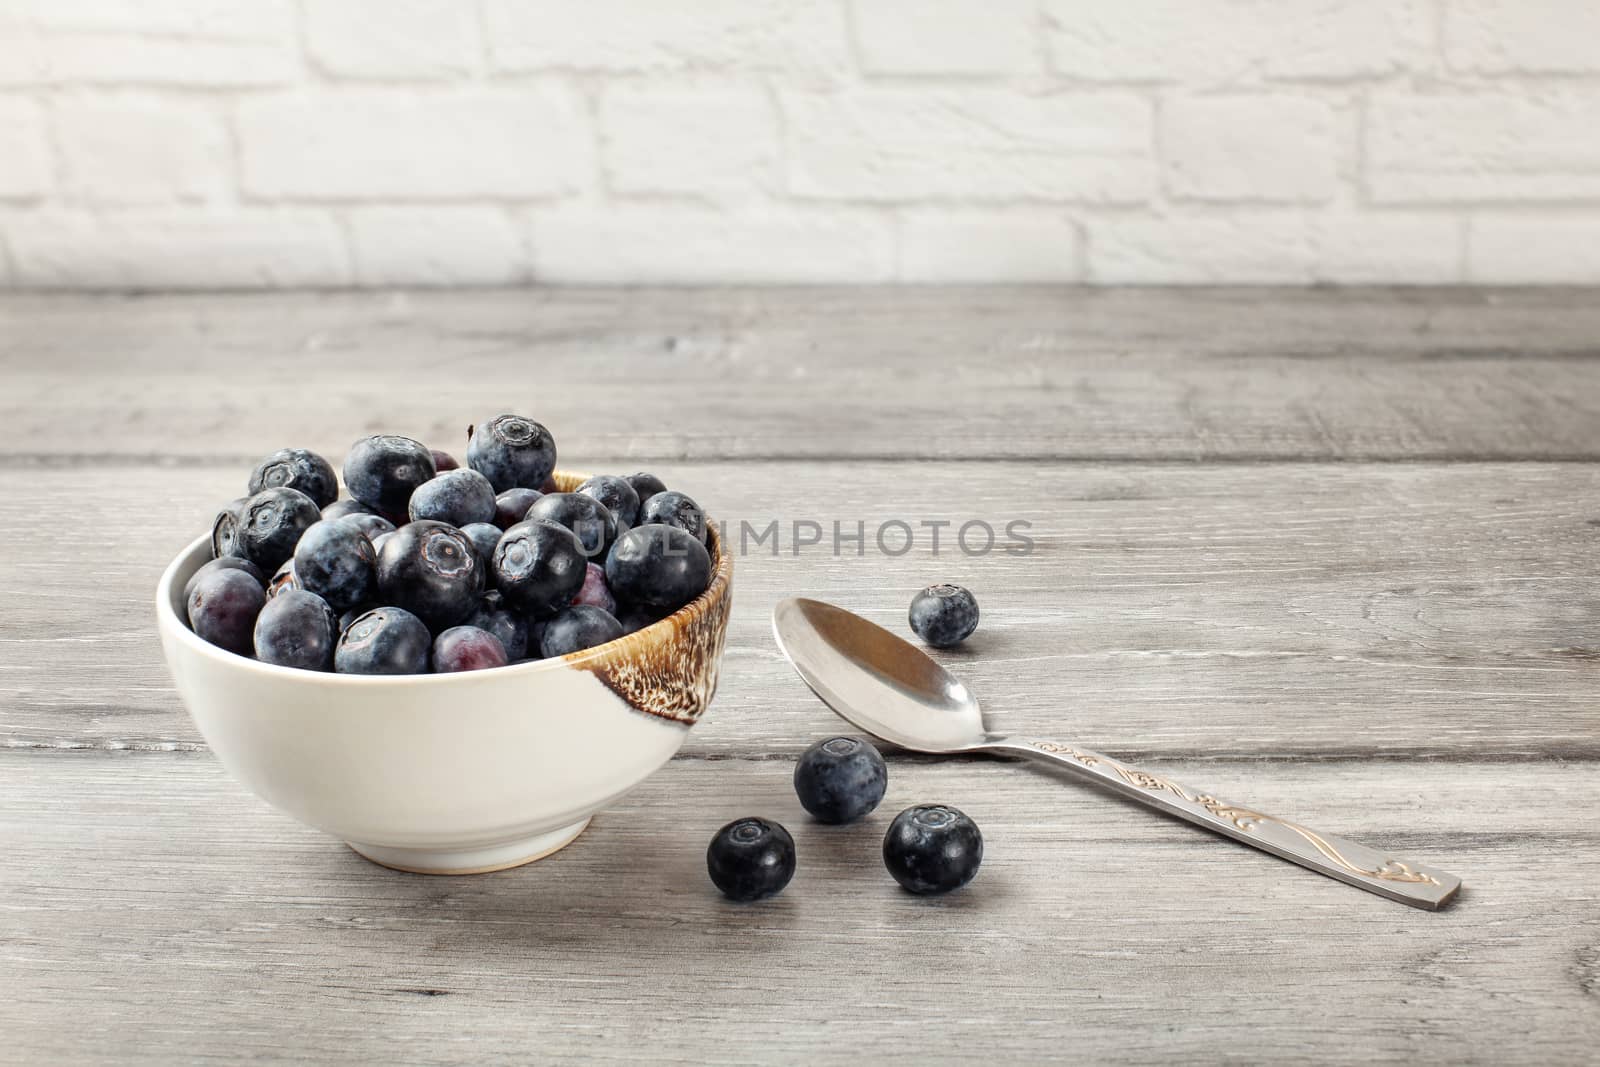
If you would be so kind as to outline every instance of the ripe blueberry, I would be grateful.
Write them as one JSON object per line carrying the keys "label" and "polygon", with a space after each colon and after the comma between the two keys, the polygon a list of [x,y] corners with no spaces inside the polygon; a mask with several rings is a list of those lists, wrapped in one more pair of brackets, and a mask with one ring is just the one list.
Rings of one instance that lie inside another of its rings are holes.
{"label": "ripe blueberry", "polygon": [[588,479],[576,489],[576,493],[591,497],[605,506],[612,514],[621,529],[629,528],[637,523],[640,504],[637,492],[626,479],[613,475],[598,475]]}
{"label": "ripe blueberry", "polygon": [[537,646],[530,646],[530,626],[526,617],[505,607],[501,595],[496,591],[489,591],[481,598],[478,607],[464,624],[487,631],[499,639],[509,660],[515,662],[528,658],[530,647],[537,653]]}
{"label": "ripe blueberry", "polygon": [[461,530],[440,522],[423,520],[406,524],[388,537],[378,553],[376,569],[379,597],[385,604],[400,607],[414,614],[435,631],[461,623],[475,609],[485,586],[487,568]]}
{"label": "ripe blueberry", "polygon": [[655,494],[666,491],[666,485],[655,475],[645,472],[638,472],[627,476],[625,479],[635,491],[641,505]]}
{"label": "ripe blueberry", "polygon": [[248,498],[238,498],[223,506],[215,516],[211,536],[211,545],[214,558],[232,557],[244,559],[240,538],[243,521],[243,510]]}
{"label": "ripe blueberry", "polygon": [[503,530],[492,523],[479,522],[462,526],[461,531],[469,540],[487,567],[491,563],[494,551]]}
{"label": "ripe blueberry", "polygon": [[948,892],[966,884],[975,876],[981,863],[983,851],[982,835],[973,821],[958,809],[942,805],[922,805],[903,810],[891,823],[883,842],[884,863],[892,876],[909,892],[926,895]]}
{"label": "ripe blueberry", "polygon": [[476,471],[459,469],[439,475],[417,487],[408,503],[408,515],[413,520],[436,520],[460,527],[475,523],[486,523],[492,520],[496,512],[495,493],[487,478]]}
{"label": "ripe blueberry", "polygon": [[241,510],[236,549],[232,554],[240,555],[254,563],[263,571],[275,570],[290,557],[304,530],[320,519],[320,511],[309,497],[295,489],[277,487],[265,489],[247,498]]}
{"label": "ripe blueberry", "polygon": [[461,625],[444,630],[433,642],[433,670],[438,673],[452,673],[505,666],[509,661],[506,649],[494,634],[469,625]]}
{"label": "ripe blueberry", "polygon": [[819,821],[832,824],[848,823],[868,814],[877,807],[886,792],[888,767],[875,746],[859,738],[840,736],[817,742],[804,752],[797,763],[794,775],[794,786],[801,805]]}
{"label": "ripe blueberry", "polygon": [[218,570],[235,569],[245,572],[264,586],[265,579],[261,571],[249,562],[238,557],[226,556],[209,561],[198,568],[186,583],[184,591],[184,602],[187,603],[189,596],[203,577]]}
{"label": "ripe blueberry", "polygon": [[555,469],[557,455],[554,440],[546,428],[532,419],[510,414],[495,417],[470,429],[466,458],[469,467],[485,475],[497,494],[516,487],[540,489]]}
{"label": "ripe blueberry", "polygon": [[936,584],[923,589],[914,597],[909,610],[910,628],[929,645],[938,648],[952,647],[963,641],[975,630],[979,620],[979,611],[977,603],[971,592],[962,587],[949,584]]}
{"label": "ripe blueberry", "polygon": [[541,653],[546,658],[565,655],[612,641],[623,636],[621,625],[612,615],[602,609],[586,605],[571,605],[547,621],[541,636]]}
{"label": "ripe blueberry", "polygon": [[606,562],[607,585],[620,602],[669,613],[686,604],[704,592],[710,580],[711,564],[706,548],[689,532],[671,526],[652,524],[634,528],[620,536]]}
{"label": "ripe blueberry", "polygon": [[778,823],[755,817],[746,817],[727,824],[714,836],[707,850],[707,870],[712,881],[724,895],[736,901],[753,901],[776,894],[788,884],[795,873],[797,857],[793,839],[786,829]]}
{"label": "ripe blueberry", "polygon": [[264,606],[257,618],[254,629],[254,646],[256,657],[263,662],[309,670],[332,671],[335,644],[339,635],[337,620],[329,606],[321,597],[301,590],[287,590],[277,594]]}
{"label": "ripe blueberry", "polygon": [[383,534],[392,532],[397,528],[395,524],[382,516],[370,513],[359,513],[344,516],[339,520],[352,526],[361,532],[372,541]]}
{"label": "ripe blueberry", "polygon": [[619,531],[616,519],[610,511],[594,497],[575,493],[550,493],[544,495],[529,507],[526,520],[544,520],[554,522],[572,531],[577,537],[587,557],[591,559],[602,559],[617,537]]}
{"label": "ripe blueberry", "polygon": [[357,618],[342,632],[335,651],[335,671],[339,673],[370,674],[428,674],[432,637],[425,623],[415,615],[401,608],[385,606],[372,610]]}
{"label": "ripe blueberry", "polygon": [[253,469],[248,482],[248,492],[253,495],[263,489],[282,486],[298,490],[306,494],[320,509],[337,501],[338,485],[335,473],[328,461],[316,453],[304,449],[286,448],[272,453]]}
{"label": "ripe blueberry", "polygon": [[291,590],[297,590],[301,588],[294,567],[293,556],[283,563],[268,581],[266,587],[266,596],[269,602],[281,592]]}
{"label": "ripe blueberry", "polygon": [[343,613],[358,605],[375,600],[377,593],[376,552],[370,540],[351,520],[323,520],[308,527],[296,547],[293,562],[299,587],[322,598],[335,613]]}
{"label": "ripe blueberry", "polygon": [[375,511],[361,502],[349,498],[338,500],[322,508],[321,518],[325,520],[341,519],[354,515],[376,515]]}
{"label": "ripe blueberry", "polygon": [[430,450],[415,440],[395,435],[378,435],[360,439],[352,447],[344,463],[344,479],[352,497],[387,516],[404,516],[413,490],[436,475]]}
{"label": "ripe blueberry", "polygon": [[494,522],[502,531],[524,520],[529,507],[543,495],[538,489],[513,488],[499,494],[496,498],[496,511]]}
{"label": "ripe blueberry", "polygon": [[676,527],[694,535],[702,544],[706,542],[706,524],[703,511],[693,499],[681,492],[665,491],[654,495],[640,508],[639,524],[658,523]]}
{"label": "ripe blueberry", "polygon": [[492,563],[495,584],[510,608],[538,618],[551,616],[569,604],[581,588],[586,571],[586,561],[576,535],[564,527],[550,522],[533,520],[515,524],[503,534],[496,548]]}
{"label": "ripe blueberry", "polygon": [[251,574],[239,569],[218,569],[206,575],[193,585],[186,599],[187,618],[194,632],[204,640],[214,645],[245,656],[250,655],[253,648],[253,632],[256,619],[267,599],[263,587]]}

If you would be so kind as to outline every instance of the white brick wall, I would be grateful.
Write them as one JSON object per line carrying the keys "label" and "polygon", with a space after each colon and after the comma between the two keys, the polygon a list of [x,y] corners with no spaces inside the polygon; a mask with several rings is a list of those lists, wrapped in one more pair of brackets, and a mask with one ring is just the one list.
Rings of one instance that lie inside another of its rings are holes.
{"label": "white brick wall", "polygon": [[128,288],[649,282],[1513,283],[1600,283],[1600,2],[1592,0],[557,0],[0,0],[0,286]]}

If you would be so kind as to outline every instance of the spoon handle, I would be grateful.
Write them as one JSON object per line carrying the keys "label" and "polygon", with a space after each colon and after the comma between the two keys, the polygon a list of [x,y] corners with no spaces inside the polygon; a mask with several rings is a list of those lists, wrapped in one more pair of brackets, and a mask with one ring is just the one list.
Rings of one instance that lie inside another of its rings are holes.
{"label": "spoon handle", "polygon": [[1066,768],[1077,775],[1113,789],[1117,793],[1370,892],[1420,908],[1437,909],[1450,902],[1462,884],[1459,878],[1413,862],[1404,862],[1378,850],[1312,830],[1302,825],[1220,800],[1209,793],[1191,789],[1097,753],[1047,741],[1006,741],[985,746],[989,751],[1026,757]]}

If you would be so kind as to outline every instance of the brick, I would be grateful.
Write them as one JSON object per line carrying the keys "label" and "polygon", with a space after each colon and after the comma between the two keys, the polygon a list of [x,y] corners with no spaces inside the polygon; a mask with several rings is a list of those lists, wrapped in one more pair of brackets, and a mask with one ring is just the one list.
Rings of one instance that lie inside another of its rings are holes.
{"label": "brick", "polygon": [[378,285],[398,284],[413,285],[502,284],[526,280],[530,267],[522,235],[505,211],[491,207],[389,207],[353,209],[348,216],[356,281],[361,284]]}
{"label": "brick", "polygon": [[0,7],[0,85],[130,84],[231,87],[282,84],[295,78],[299,68],[291,0],[156,0],[140,3],[112,0],[74,0],[54,3],[11,0]]}
{"label": "brick", "polygon": [[623,194],[681,194],[724,196],[774,188],[779,147],[776,113],[765,91],[757,86],[724,86],[701,88],[627,87],[608,90],[601,99],[604,165],[611,190]]}
{"label": "brick", "polygon": [[1540,90],[1426,94],[1398,91],[1376,94],[1370,102],[1367,127],[1366,182],[1378,201],[1547,200],[1594,197],[1600,193],[1600,88],[1553,88]]}
{"label": "brick", "polygon": [[1205,284],[1209,283],[1292,284],[1311,281],[1315,259],[1313,231],[1303,216],[1292,214],[1241,213],[1224,217],[1112,218],[1091,220],[1088,225],[1088,277],[1092,282],[1116,284]]}
{"label": "brick", "polygon": [[486,0],[485,13],[491,61],[496,70],[671,71],[709,68],[774,71],[796,76],[805,72],[845,72],[851,65],[842,5],[833,0],[695,0],[689,3],[660,3],[653,0],[587,0],[579,5],[562,0]]}
{"label": "brick", "polygon": [[580,111],[571,97],[556,87],[530,87],[509,91],[476,91],[429,95],[400,94],[370,90],[248,100],[239,107],[238,123],[244,185],[249,193],[263,197],[358,200],[387,198],[408,199],[532,198],[562,193],[582,186],[593,170],[591,143]]}
{"label": "brick", "polygon": [[1149,101],[1121,93],[1065,94],[1037,98],[999,89],[865,89],[847,93],[786,93],[783,97],[789,144],[788,189],[801,197],[894,201],[943,198],[1071,200],[1137,202],[1150,197],[1154,184]]}
{"label": "brick", "polygon": [[18,99],[2,99],[0,103],[0,198],[30,198],[44,195],[50,190],[52,169],[44,124],[39,107],[30,101]]}
{"label": "brick", "polygon": [[1600,73],[1600,6],[1590,0],[1451,0],[1444,7],[1444,51],[1450,67],[1459,70],[1493,74],[1526,73]]}
{"label": "brick", "polygon": [[900,227],[898,279],[907,282],[968,283],[977,284],[1074,282],[1080,280],[1081,243],[1077,227],[1067,218],[1049,214],[939,213],[916,213],[903,219]]}
{"label": "brick", "polygon": [[1600,213],[1592,212],[1583,215],[1485,216],[1470,219],[1466,280],[1476,284],[1600,284]]}
{"label": "brick", "polygon": [[1161,120],[1162,158],[1168,191],[1180,198],[1203,200],[1251,200],[1273,202],[1316,202],[1331,199],[1338,185],[1334,110],[1325,102],[1305,97],[1265,95],[1205,96],[1173,99],[1164,107]]}
{"label": "brick", "polygon": [[303,7],[309,55],[322,70],[339,77],[383,79],[444,79],[473,70],[478,47],[471,5],[454,0],[314,0]]}
{"label": "brick", "polygon": [[1438,214],[1395,215],[1366,212],[1319,215],[1312,220],[1314,255],[1314,281],[1347,284],[1447,284],[1461,281],[1463,252],[1462,227],[1457,217]]}
{"label": "brick", "polygon": [[827,211],[772,214],[732,214],[700,208],[657,207],[603,211],[550,210],[536,213],[532,223],[535,277],[539,282],[704,284],[730,281],[759,284],[880,282],[889,280],[892,260],[891,234],[886,219],[858,211]]}
{"label": "brick", "polygon": [[1044,0],[1051,56],[1056,71],[1075,77],[1111,81],[1189,82],[1225,84],[1268,77],[1338,78],[1386,73],[1428,61],[1427,8],[1423,0],[1275,0],[1116,0]]}
{"label": "brick", "polygon": [[216,201],[227,195],[231,182],[228,137],[221,118],[204,104],[181,100],[79,100],[60,102],[52,112],[62,164],[61,188],[68,197],[94,205],[162,204],[188,200]]}
{"label": "brick", "polygon": [[31,287],[104,288],[257,288],[340,285],[349,281],[338,228],[322,214],[270,211],[218,214],[164,211],[89,216],[43,213],[16,218],[7,228],[18,284]]}
{"label": "brick", "polygon": [[1009,75],[1037,67],[1034,28],[1037,8],[1033,0],[923,0],[910,10],[901,0],[854,0],[853,9],[856,38],[863,68],[871,73],[896,74]]}

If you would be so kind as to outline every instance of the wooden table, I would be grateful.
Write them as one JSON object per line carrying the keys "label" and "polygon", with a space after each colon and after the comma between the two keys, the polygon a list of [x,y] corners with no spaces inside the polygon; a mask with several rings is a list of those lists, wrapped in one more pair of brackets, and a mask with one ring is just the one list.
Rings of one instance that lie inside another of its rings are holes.
{"label": "wooden table", "polygon": [[[1582,291],[1102,291],[924,289],[6,297],[0,304],[0,589],[0,827],[0,1059],[17,1062],[242,1059],[465,1062],[542,1057],[674,1062],[1197,1061],[1594,1062],[1600,1015],[1600,301]],[[536,415],[555,431],[566,467],[660,473],[732,525],[780,520],[785,540],[740,558],[722,692],[679,756],[556,857],[497,875],[434,879],[383,870],[266,806],[225,777],[172,693],[154,634],[150,597],[159,571],[273,447],[301,444],[339,460],[354,436],[383,429],[459,450],[467,422],[505,408]],[[1460,873],[1468,887],[1449,911],[1412,911],[1021,764],[891,756],[889,797],[865,824],[831,829],[808,822],[789,787],[794,755],[841,725],[792,675],[769,638],[767,613],[781,595],[813,593],[901,629],[912,592],[938,579],[973,587],[985,621],[968,647],[941,656],[980,695],[999,728],[1085,742],[1221,794]],[[930,901],[899,892],[877,855],[891,813],[929,799],[965,808],[986,832],[986,864],[968,890]],[[802,867],[785,894],[757,907],[724,903],[704,878],[704,844],[721,823],[746,812],[776,816],[795,832]],[[920,538],[906,556],[832,554],[831,525],[1030,521],[1032,555],[968,557]],[[793,521],[815,520],[828,536],[793,554]]]}

